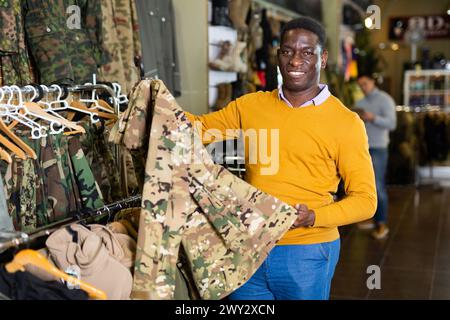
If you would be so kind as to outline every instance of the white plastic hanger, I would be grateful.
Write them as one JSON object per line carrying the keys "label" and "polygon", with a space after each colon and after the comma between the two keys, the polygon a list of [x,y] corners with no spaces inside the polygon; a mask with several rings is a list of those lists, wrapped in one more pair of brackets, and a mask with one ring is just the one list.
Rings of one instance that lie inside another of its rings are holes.
{"label": "white plastic hanger", "polygon": [[[38,139],[47,136],[47,129],[31,119],[26,116],[26,111],[23,107],[22,95],[19,95],[19,105],[12,104],[12,100],[14,95],[13,93],[13,89],[18,89],[20,93],[20,88],[12,86],[4,86],[2,89],[9,93],[9,98],[7,102],[4,106],[6,106],[6,113],[1,116],[6,116],[8,121],[11,122],[10,119],[12,119],[18,122],[31,129],[31,134],[33,139]],[[23,114],[19,111],[23,109]]]}
{"label": "white plastic hanger", "polygon": [[[91,122],[92,123],[96,123],[99,121],[98,114],[94,112],[72,106],[69,104],[67,100],[63,100],[61,99],[62,95],[62,88],[58,85],[53,84],[55,85],[51,85],[51,88],[56,88],[58,91],[57,99],[49,103],[49,106],[52,111],[55,111],[70,110],[87,114],[89,114]],[[62,107],[53,107],[51,106],[56,105],[58,104],[62,105],[60,106]]]}

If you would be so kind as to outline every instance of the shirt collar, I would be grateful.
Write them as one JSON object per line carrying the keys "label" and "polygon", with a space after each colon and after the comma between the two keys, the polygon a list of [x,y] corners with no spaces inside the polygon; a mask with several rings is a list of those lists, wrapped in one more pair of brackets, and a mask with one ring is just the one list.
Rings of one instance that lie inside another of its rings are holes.
{"label": "shirt collar", "polygon": [[[330,97],[331,94],[329,90],[327,85],[323,84],[319,84],[320,91],[318,95],[312,99],[306,102],[299,107],[302,107],[312,105],[317,106],[321,104]],[[279,85],[278,90],[278,92],[279,98],[288,104],[288,106],[293,107],[291,103],[289,101],[284,95],[282,85]]]}

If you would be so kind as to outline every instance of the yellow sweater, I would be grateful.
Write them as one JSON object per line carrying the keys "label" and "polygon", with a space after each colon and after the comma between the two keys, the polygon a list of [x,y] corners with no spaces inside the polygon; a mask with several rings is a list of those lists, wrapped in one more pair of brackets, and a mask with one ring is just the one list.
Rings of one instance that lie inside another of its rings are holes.
{"label": "yellow sweater", "polygon": [[[245,153],[246,167],[246,181],[261,190],[291,205],[304,204],[316,212],[315,226],[308,228],[300,228],[288,231],[278,243],[279,245],[300,244],[310,244],[333,241],[339,238],[338,227],[371,218],[375,212],[377,203],[374,173],[368,149],[368,140],[364,125],[357,115],[348,109],[335,97],[331,95],[323,104],[294,108],[290,107],[278,97],[278,89],[271,92],[258,92],[243,96],[232,102],[222,110],[201,116],[197,116],[187,113],[189,120],[193,123],[197,120],[197,128],[212,134],[203,136],[203,143],[220,140],[214,138],[219,131],[225,134],[227,129],[242,129],[246,137]],[[344,178],[346,197],[342,200],[334,203],[332,193],[336,192],[340,177]],[[234,136],[227,132],[225,139]]]}

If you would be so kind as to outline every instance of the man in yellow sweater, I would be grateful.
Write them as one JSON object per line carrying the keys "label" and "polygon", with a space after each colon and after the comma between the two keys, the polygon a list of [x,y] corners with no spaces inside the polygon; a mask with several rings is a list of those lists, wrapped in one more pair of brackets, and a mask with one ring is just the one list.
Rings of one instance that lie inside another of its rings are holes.
{"label": "man in yellow sweater", "polygon": [[[229,129],[241,129],[245,137],[256,137],[246,132],[256,132],[257,143],[245,144],[246,172],[246,181],[263,191],[274,196],[298,209],[298,217],[292,229],[285,234],[263,264],[248,282],[230,295],[230,299],[242,300],[291,299],[328,299],[332,277],[339,257],[340,245],[338,227],[368,219],[375,213],[377,201],[374,174],[368,147],[368,139],[364,125],[356,113],[349,110],[335,97],[330,94],[327,86],[319,83],[321,69],[326,67],[328,53],[325,47],[326,36],[323,26],[313,19],[303,17],[288,22],[282,30],[278,61],[283,80],[282,86],[271,92],[260,92],[244,95],[219,111],[201,116],[188,115],[189,120],[200,128],[204,143],[211,143],[213,136],[207,132],[223,132],[223,139],[231,137]],[[344,199],[336,202],[333,196],[342,177],[347,195]],[[271,161],[267,161],[267,155],[271,155]]]}

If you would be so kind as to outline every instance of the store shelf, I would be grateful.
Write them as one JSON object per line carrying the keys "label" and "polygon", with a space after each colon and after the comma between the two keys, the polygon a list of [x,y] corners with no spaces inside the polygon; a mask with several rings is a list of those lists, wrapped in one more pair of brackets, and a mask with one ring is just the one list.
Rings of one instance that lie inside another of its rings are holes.
{"label": "store shelf", "polygon": [[[221,51],[220,42],[225,41],[229,41],[232,43],[236,43],[237,39],[237,31],[233,28],[222,26],[209,26],[208,30],[209,38],[209,61],[215,60]],[[209,70],[209,106],[213,107],[217,99],[218,92],[217,85],[223,83],[230,83],[236,81],[239,75],[235,72],[218,71],[214,70]]]}
{"label": "store shelf", "polygon": [[418,107],[429,105],[439,106],[443,109],[447,109],[450,108],[450,99],[448,98],[450,95],[450,70],[409,70],[405,72],[404,87],[404,105]]}

